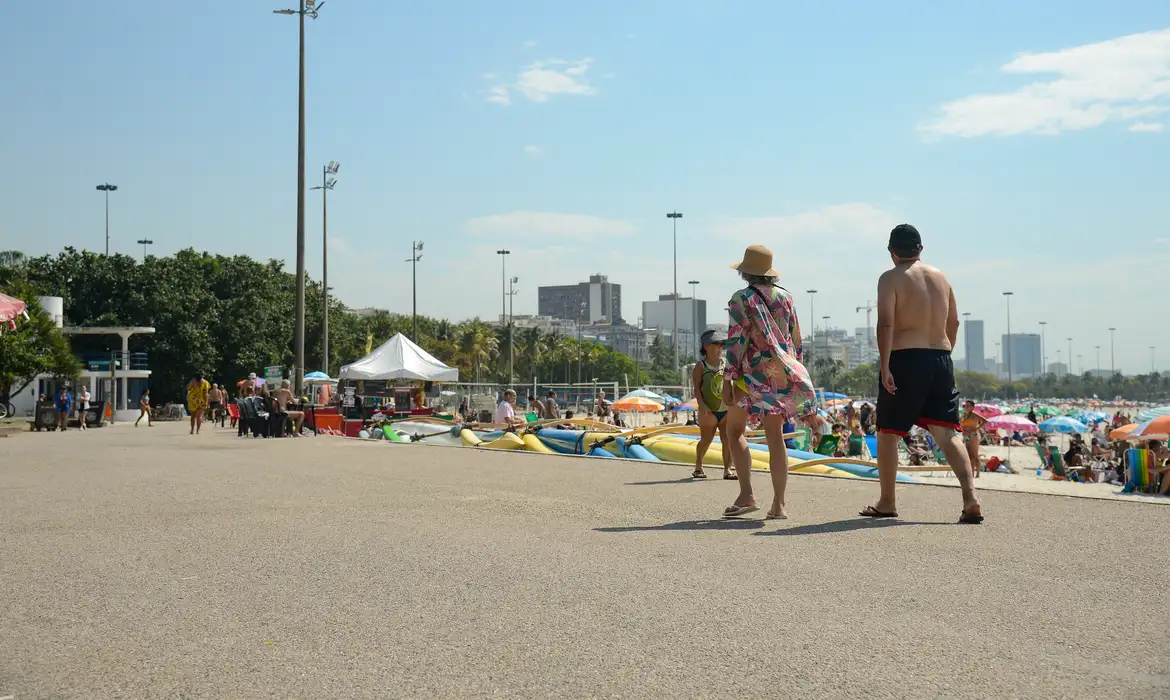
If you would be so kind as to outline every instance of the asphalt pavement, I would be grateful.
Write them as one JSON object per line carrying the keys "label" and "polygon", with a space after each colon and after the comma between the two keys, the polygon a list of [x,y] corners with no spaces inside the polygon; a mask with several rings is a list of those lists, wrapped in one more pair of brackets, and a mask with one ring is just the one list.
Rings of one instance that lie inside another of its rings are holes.
{"label": "asphalt pavement", "polygon": [[[181,425],[10,436],[0,446],[0,698],[408,697],[837,698],[1170,698],[1170,547],[1170,507],[994,491],[981,494],[988,521],[982,526],[960,526],[957,490],[913,485],[899,487],[901,519],[872,521],[855,514],[877,496],[875,482],[792,476],[787,521],[719,520],[736,487],[719,479],[691,482],[687,466],[315,438],[262,440],[215,428],[191,437]],[[761,502],[771,499],[766,474],[758,475]]]}

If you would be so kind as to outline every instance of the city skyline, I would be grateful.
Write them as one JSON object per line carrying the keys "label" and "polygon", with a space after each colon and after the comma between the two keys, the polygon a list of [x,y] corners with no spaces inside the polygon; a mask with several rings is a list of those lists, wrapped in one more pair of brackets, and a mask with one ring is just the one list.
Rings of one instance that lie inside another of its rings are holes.
{"label": "city skyline", "polygon": [[[411,242],[427,241],[427,253],[418,264],[418,313],[456,320],[498,316],[499,249],[509,249],[508,274],[520,277],[514,313],[536,312],[535,288],[580,280],[603,268],[634,307],[671,288],[671,223],[678,224],[678,291],[693,279],[715,313],[741,284],[729,267],[752,242],[768,245],[805,326],[862,327],[880,273],[891,264],[884,248],[890,227],[907,220],[923,231],[924,259],[950,275],[961,312],[983,320],[988,338],[1008,332],[1002,291],[1013,291],[1011,331],[1046,333],[1047,362],[1066,336],[1086,359],[1115,332],[1115,365],[1131,375],[1170,359],[1170,326],[1160,324],[1161,272],[1170,261],[1166,115],[1170,100],[1159,88],[1170,71],[1170,22],[1161,3],[1143,0],[1119,8],[1078,1],[1067,18],[1001,1],[926,11],[909,2],[834,8],[750,2],[727,9],[702,3],[596,3],[586,8],[510,0],[503,8],[456,0],[457,13],[422,5],[351,0],[331,4],[306,29],[307,166],[311,173],[335,158],[346,164],[344,186],[329,195],[330,283],[335,297],[350,306],[411,310]],[[15,69],[0,77],[10,108],[0,112],[7,160],[21,166],[0,171],[0,248],[46,255],[67,246],[99,252],[105,247],[104,196],[108,196],[111,253],[165,255],[187,247],[296,262],[297,28],[264,6],[194,14],[180,6],[129,0],[109,6],[73,2],[13,4],[0,25],[0,52]],[[306,192],[307,271],[321,278],[321,192]],[[389,43],[384,32],[405,25],[415,30]],[[97,183],[116,183],[116,192],[94,192]],[[674,209],[687,214],[674,223],[661,216]],[[878,99],[885,109],[857,109]],[[1084,176],[1108,168],[1104,181]]]}

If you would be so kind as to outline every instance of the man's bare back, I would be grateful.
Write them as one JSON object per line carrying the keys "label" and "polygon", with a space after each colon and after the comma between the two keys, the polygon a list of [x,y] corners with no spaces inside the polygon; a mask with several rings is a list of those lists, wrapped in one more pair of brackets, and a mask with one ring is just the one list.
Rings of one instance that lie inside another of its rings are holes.
{"label": "man's bare back", "polygon": [[953,351],[958,328],[958,316],[952,287],[941,270],[917,260],[901,263],[881,275],[878,286],[879,309],[892,309],[893,334],[890,350],[920,348]]}

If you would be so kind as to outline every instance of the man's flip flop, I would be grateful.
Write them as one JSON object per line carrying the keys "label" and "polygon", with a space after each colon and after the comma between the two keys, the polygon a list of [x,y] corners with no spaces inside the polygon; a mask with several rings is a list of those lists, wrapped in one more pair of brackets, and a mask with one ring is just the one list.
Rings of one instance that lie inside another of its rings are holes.
{"label": "man's flip flop", "polygon": [[980,513],[972,513],[962,512],[958,522],[961,524],[981,524],[984,520],[984,516]]}
{"label": "man's flip flop", "polygon": [[860,516],[872,518],[894,518],[898,517],[898,512],[886,512],[878,511],[874,506],[867,506],[865,509],[859,512]]}
{"label": "man's flip flop", "polygon": [[766,520],[785,520],[789,517],[785,514],[774,514],[770,512],[766,516]]}
{"label": "man's flip flop", "polygon": [[725,480],[738,480],[738,479],[737,475],[733,474],[729,474],[725,472],[723,477],[721,477]]}
{"label": "man's flip flop", "polygon": [[759,506],[741,506],[733,505],[726,508],[723,513],[723,518],[733,518],[748,514],[759,510]]}
{"label": "man's flip flop", "polygon": [[692,473],[692,478],[697,479],[705,479],[709,477],[703,472],[696,471]]}

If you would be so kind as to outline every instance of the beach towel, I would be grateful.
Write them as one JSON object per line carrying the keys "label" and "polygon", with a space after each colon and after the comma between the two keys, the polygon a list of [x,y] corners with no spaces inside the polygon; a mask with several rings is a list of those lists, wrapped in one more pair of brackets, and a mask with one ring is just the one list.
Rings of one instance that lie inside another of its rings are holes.
{"label": "beach towel", "polygon": [[1153,465],[1153,456],[1151,450],[1132,448],[1127,451],[1127,477],[1123,492],[1127,493],[1147,491],[1151,483],[1151,469]]}

